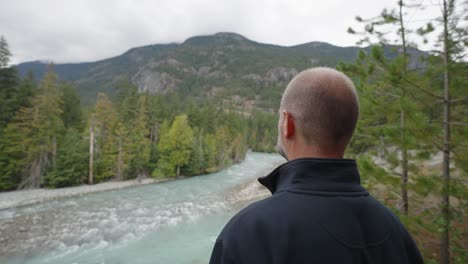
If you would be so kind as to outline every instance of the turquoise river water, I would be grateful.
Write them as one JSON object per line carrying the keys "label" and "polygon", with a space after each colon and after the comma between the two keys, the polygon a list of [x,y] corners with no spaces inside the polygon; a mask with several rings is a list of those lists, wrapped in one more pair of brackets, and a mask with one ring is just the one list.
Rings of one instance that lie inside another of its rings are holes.
{"label": "turquoise river water", "polygon": [[246,203],[239,205],[227,198],[236,188],[268,172],[275,165],[283,161],[279,155],[256,153],[248,153],[244,161],[220,172],[216,173],[179,180],[79,196],[23,207],[4,210],[0,210],[0,225],[4,225],[2,236],[9,237],[11,241],[3,241],[9,250],[0,254],[0,263],[7,264],[105,264],[148,263],[181,264],[207,263],[215,240],[225,223]]}

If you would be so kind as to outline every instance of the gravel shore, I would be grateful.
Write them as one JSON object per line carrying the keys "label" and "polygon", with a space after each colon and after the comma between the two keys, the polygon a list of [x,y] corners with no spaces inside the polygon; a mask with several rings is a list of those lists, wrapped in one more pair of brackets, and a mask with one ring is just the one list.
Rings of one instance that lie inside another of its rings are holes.
{"label": "gravel shore", "polygon": [[92,185],[85,185],[74,187],[69,187],[57,189],[39,189],[27,190],[13,191],[0,193],[0,210],[10,208],[34,204],[65,197],[76,196],[91,193],[126,188],[140,185],[149,184],[171,180],[175,178],[169,179],[143,179],[139,182],[135,180],[108,182]]}
{"label": "gravel shore", "polygon": [[[74,196],[78,196],[90,193],[106,191],[125,188],[142,185],[162,182],[186,178],[182,176],[182,177],[163,179],[143,179],[139,181],[135,180],[119,181],[101,183],[93,185],[85,185],[55,189],[40,189],[24,190],[5,192],[0,192],[0,210],[29,205],[48,201],[56,199]],[[230,191],[231,195],[228,195],[227,199],[233,201],[239,199],[241,195],[243,200],[255,200],[266,196],[270,193],[255,180],[237,187]],[[272,165],[272,167],[256,176],[263,176],[281,163],[277,163]]]}

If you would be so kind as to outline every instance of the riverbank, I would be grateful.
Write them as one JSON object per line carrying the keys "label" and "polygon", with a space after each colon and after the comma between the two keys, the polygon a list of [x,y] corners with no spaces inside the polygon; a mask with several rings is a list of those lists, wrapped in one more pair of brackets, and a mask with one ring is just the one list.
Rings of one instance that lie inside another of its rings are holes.
{"label": "riverbank", "polygon": [[154,179],[150,178],[137,181],[138,180],[117,181],[101,183],[93,185],[84,185],[72,187],[68,187],[57,189],[38,189],[24,190],[4,192],[0,193],[0,210],[35,204],[57,199],[88,194],[91,193],[107,191],[126,188],[143,185],[164,182],[184,178],[180,177],[178,178]]}
{"label": "riverbank", "polygon": [[[101,183],[93,185],[85,185],[55,189],[36,189],[12,191],[0,193],[0,210],[36,204],[62,198],[66,198],[75,196],[79,196],[91,193],[101,192],[133,187],[143,185],[159,183],[187,178],[188,177],[183,176],[179,177],[163,178],[158,179],[150,178],[138,180],[117,181]],[[263,191],[261,195],[259,191],[263,188],[256,182],[250,182],[246,185],[237,186],[237,191],[233,191],[237,197],[228,197],[228,200],[232,201],[238,198],[243,197],[241,200],[245,201],[247,197],[251,200],[268,195]],[[272,164],[271,168],[268,169],[256,176],[260,177],[268,173],[272,169],[280,164],[280,162]],[[249,192],[249,196],[246,196],[245,192]]]}

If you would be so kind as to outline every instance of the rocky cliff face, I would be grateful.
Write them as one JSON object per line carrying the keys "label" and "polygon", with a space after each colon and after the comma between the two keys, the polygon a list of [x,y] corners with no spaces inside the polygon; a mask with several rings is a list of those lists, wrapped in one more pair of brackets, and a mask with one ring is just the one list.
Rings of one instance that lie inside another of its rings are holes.
{"label": "rocky cliff face", "polygon": [[153,71],[148,69],[144,69],[137,72],[136,76],[133,76],[132,80],[137,86],[139,92],[149,92],[149,94],[166,94],[173,91],[180,80],[178,80],[172,76],[167,73],[163,72]]}

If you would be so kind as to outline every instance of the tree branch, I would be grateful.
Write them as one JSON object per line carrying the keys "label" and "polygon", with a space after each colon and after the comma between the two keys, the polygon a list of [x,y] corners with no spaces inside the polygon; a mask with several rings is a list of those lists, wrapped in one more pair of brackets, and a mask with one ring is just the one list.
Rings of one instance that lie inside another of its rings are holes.
{"label": "tree branch", "polygon": [[449,124],[453,125],[468,126],[468,123],[460,122],[449,122]]}
{"label": "tree branch", "polygon": [[410,84],[414,87],[422,91],[427,94],[432,96],[436,98],[443,99],[445,99],[441,96],[436,94],[421,87],[417,84],[411,81],[406,78],[403,78],[403,80]]}
{"label": "tree branch", "polygon": [[392,97],[395,98],[399,99],[401,96],[396,95],[391,93],[386,92],[382,92],[374,91],[375,94],[380,95],[387,95]]}
{"label": "tree branch", "polygon": [[468,95],[467,97],[459,98],[450,100],[450,103],[454,103],[461,102],[467,100],[468,100]]}

